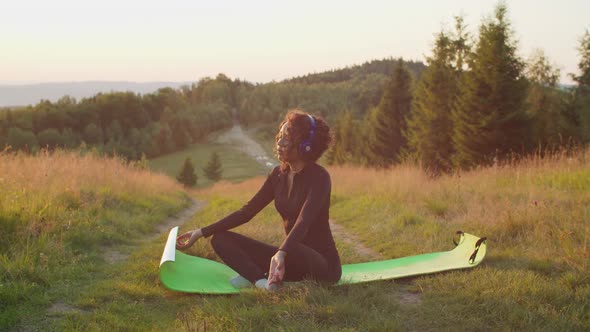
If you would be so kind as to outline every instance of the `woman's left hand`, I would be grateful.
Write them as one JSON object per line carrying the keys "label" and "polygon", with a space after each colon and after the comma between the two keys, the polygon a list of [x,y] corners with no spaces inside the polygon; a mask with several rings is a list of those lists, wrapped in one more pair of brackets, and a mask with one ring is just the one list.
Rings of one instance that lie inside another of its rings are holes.
{"label": "woman's left hand", "polygon": [[203,236],[201,229],[195,229],[197,230],[190,231],[185,233],[178,237],[177,236],[176,244],[176,248],[180,250],[188,248],[193,245],[195,241]]}
{"label": "woman's left hand", "polygon": [[268,284],[281,283],[284,277],[285,273],[285,263],[286,251],[279,250],[271,259],[270,263],[270,267],[268,275]]}

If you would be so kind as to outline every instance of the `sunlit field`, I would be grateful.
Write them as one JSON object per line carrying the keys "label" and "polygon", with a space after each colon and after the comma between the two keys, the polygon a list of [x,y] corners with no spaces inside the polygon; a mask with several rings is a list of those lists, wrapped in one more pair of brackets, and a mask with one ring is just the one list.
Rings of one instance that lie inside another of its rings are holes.
{"label": "sunlit field", "polygon": [[40,153],[35,156],[22,154],[0,153],[0,331],[24,320],[29,324],[44,319],[44,311],[51,303],[60,302],[92,284],[105,260],[101,254],[110,246],[125,244],[154,231],[154,225],[160,222],[167,216],[187,205],[188,197],[180,185],[170,178],[139,169],[116,158],[103,158],[88,154],[82,156],[73,152],[58,151],[51,153]]}
{"label": "sunlit field", "polygon": [[213,152],[217,152],[219,156],[223,171],[222,178],[227,181],[234,182],[239,182],[257,175],[265,174],[265,168],[255,160],[231,146],[224,144],[202,143],[196,143],[186,149],[170,154],[155,158],[149,161],[149,166],[151,170],[165,174],[173,178],[177,176],[186,158],[191,158],[193,164],[195,168],[195,172],[198,178],[197,183],[197,187],[203,187],[210,186],[213,182],[204,175],[203,169],[209,160]]}
{"label": "sunlit field", "polygon": [[[460,230],[488,238],[488,256],[477,268],[398,280],[334,287],[305,282],[272,294],[254,290],[235,296],[214,296],[171,292],[159,284],[157,267],[166,238],[165,233],[150,241],[127,242],[129,258],[113,264],[106,264],[100,255],[73,241],[81,232],[55,230],[41,234],[58,234],[46,239],[23,228],[16,227],[5,202],[2,206],[2,227],[29,240],[10,235],[11,245],[2,247],[2,263],[10,269],[2,275],[3,326],[39,326],[46,324],[55,330],[220,331],[267,330],[338,331],[428,330],[580,330],[590,329],[590,248],[590,178],[589,151],[526,160],[432,179],[415,166],[403,165],[387,170],[375,170],[351,167],[328,167],[332,180],[331,218],[347,232],[385,259],[452,249],[453,232]],[[170,211],[178,210],[185,200],[179,186],[168,178],[133,169],[117,161],[57,154],[78,168],[97,169],[85,181],[62,178],[74,194],[88,190],[100,199],[100,209],[81,196],[75,205],[54,204],[61,212],[48,220],[88,220],[83,229],[91,232],[89,243],[97,243],[94,248],[117,247],[127,240],[114,234],[130,234],[124,223],[106,222],[121,219],[107,216],[112,212],[129,216],[147,209],[138,202],[149,201],[150,208],[161,212],[156,216],[138,218],[136,227],[146,230]],[[210,224],[239,208],[260,188],[265,177],[261,176],[236,184],[223,181],[190,194],[207,205],[182,227],[180,232]],[[284,237],[280,218],[272,203],[249,223],[239,227],[235,231],[278,245]],[[30,170],[49,169],[54,178],[62,167],[51,168],[54,156],[18,157],[3,155],[1,170],[25,168],[23,160],[34,165]],[[337,236],[336,241],[344,263],[360,262],[374,259],[360,253],[354,245]],[[217,260],[206,238],[200,239],[187,253]],[[45,192],[41,188],[65,188],[59,181],[36,182],[23,193]],[[21,191],[12,189],[24,180],[9,180],[3,175],[3,181],[13,185],[1,188],[3,195],[21,196]],[[19,218],[18,225],[40,213],[44,203],[27,206],[27,218]],[[50,311],[56,302],[67,305],[68,310]],[[119,176],[98,178],[101,168]],[[83,170],[62,172],[84,178]],[[99,188],[117,188],[107,197]],[[77,280],[72,288],[59,278]],[[116,184],[122,178],[131,180],[128,185]],[[101,229],[108,229],[110,236],[101,236]],[[57,191],[47,197],[61,198]],[[80,215],[86,218],[73,219],[69,215]]]}
{"label": "sunlit field", "polygon": [[[488,239],[488,256],[481,266],[469,271],[460,271],[391,282],[381,282],[342,289],[305,288],[304,294],[279,296],[283,310],[299,300],[312,307],[321,296],[323,305],[303,315],[306,323],[295,323],[295,317],[282,318],[270,324],[276,328],[294,325],[303,329],[322,330],[327,328],[359,330],[387,328],[415,330],[452,329],[459,323],[465,329],[521,329],[578,330],[590,328],[590,217],[590,158],[589,150],[572,154],[555,154],[544,158],[534,157],[500,166],[484,168],[433,179],[413,165],[403,165],[385,171],[351,167],[331,167],[332,191],[331,217],[385,259],[452,249],[452,234],[459,229]],[[238,185],[223,183],[200,192],[202,198],[214,197],[215,211],[198,219],[201,226],[214,221],[246,201],[261,186],[261,178]],[[243,232],[270,242],[281,243],[280,218],[272,206],[266,209],[263,216],[242,228]],[[239,329],[239,314],[198,308],[201,319],[217,322],[219,329]],[[355,250],[337,239],[344,263],[366,261],[370,258],[352,254]],[[352,315],[345,307],[363,299],[367,296],[374,296],[375,306],[368,304]],[[401,289],[415,295],[417,300],[408,304],[403,293],[395,293]],[[323,310],[333,311],[324,326]],[[210,249],[204,248],[198,254],[212,256]],[[389,303],[382,309],[383,294],[387,294]],[[354,295],[354,299],[342,301],[343,294]],[[374,310],[382,310],[379,317],[374,317]],[[234,309],[245,314],[251,309]],[[302,296],[295,300],[289,296]],[[274,312],[280,309],[265,308]]]}
{"label": "sunlit field", "polygon": [[[588,271],[590,228],[588,203],[590,199],[590,180],[589,151],[584,151],[571,156],[557,154],[543,159],[532,157],[516,163],[447,176],[433,180],[413,166],[401,166],[389,171],[381,171],[353,168],[330,168],[333,179],[333,201],[332,216],[360,234],[376,248],[395,246],[394,242],[416,241],[427,250],[432,250],[437,238],[458,229],[489,237],[492,252],[520,250],[541,259],[549,258],[557,263],[565,264],[576,270]],[[387,252],[389,256],[407,255],[398,248]],[[411,232],[412,236],[408,237],[406,232]]]}

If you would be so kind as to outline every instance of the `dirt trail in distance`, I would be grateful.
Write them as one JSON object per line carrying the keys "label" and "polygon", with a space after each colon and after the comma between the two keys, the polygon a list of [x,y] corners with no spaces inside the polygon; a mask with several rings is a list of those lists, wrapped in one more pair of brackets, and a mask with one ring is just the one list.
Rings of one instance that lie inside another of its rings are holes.
{"label": "dirt trail in distance", "polygon": [[216,143],[233,145],[237,149],[245,153],[269,170],[273,169],[274,167],[278,165],[277,161],[273,158],[269,157],[260,144],[246,134],[240,125],[238,121],[234,119],[234,124],[232,128],[226,132],[222,134],[216,139]]}

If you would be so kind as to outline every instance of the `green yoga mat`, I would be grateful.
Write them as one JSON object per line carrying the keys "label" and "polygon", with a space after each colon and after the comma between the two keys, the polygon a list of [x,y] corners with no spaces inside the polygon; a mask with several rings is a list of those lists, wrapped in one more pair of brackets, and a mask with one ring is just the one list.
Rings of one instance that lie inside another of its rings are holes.
{"label": "green yoga mat", "polygon": [[[461,236],[455,248],[449,251],[423,254],[419,255],[380,261],[342,265],[342,278],[337,285],[358,283],[378,280],[393,279],[459,269],[471,268],[477,266],[483,259],[486,253],[487,240],[464,232],[458,232]],[[217,294],[227,294],[238,293],[242,290],[233,287],[228,280],[238,275],[236,272],[224,264],[203,258],[187,255],[175,249],[178,227],[174,227],[170,232],[160,264],[160,279],[163,285],[171,290],[192,293]]]}

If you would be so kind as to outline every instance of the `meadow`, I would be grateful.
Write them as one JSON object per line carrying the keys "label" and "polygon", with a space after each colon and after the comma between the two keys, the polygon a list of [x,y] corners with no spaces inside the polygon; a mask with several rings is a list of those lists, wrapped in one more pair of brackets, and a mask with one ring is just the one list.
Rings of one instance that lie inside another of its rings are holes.
{"label": "meadow", "polygon": [[42,152],[35,156],[5,152],[0,153],[0,331],[30,326],[46,326],[46,312],[52,305],[63,306],[72,297],[89,288],[104,276],[104,267],[108,265],[106,252],[112,248],[132,245],[135,241],[153,233],[155,225],[168,216],[188,205],[190,198],[180,185],[168,177],[143,170],[116,158],[103,158],[90,154],[82,155],[72,152]]}
{"label": "meadow", "polygon": [[224,180],[236,183],[258,175],[263,175],[268,172],[261,164],[254,160],[244,153],[239,151],[233,146],[226,144],[211,143],[214,139],[210,137],[209,142],[196,143],[180,151],[149,160],[149,167],[152,171],[162,173],[171,177],[175,178],[179,172],[186,158],[191,158],[192,162],[195,167],[195,172],[198,178],[196,188],[202,188],[212,185],[213,181],[209,180],[204,174],[203,169],[210,159],[213,152],[217,152],[219,156],[223,171],[221,176]]}
{"label": "meadow", "polygon": [[[384,259],[452,249],[453,232],[460,230],[488,238],[488,255],[481,265],[473,269],[396,280],[327,288],[307,281],[273,294],[255,290],[234,296],[218,296],[185,294],[168,291],[159,284],[157,268],[167,234],[146,238],[154,224],[188,205],[188,196],[207,203],[191,220],[181,227],[181,231],[210,224],[240,207],[261,187],[264,175],[237,184],[226,181],[188,193],[166,177],[134,168],[119,161],[61,153],[34,157],[2,155],[0,159],[2,204],[0,208],[1,246],[1,329],[176,331],[350,331],[465,330],[555,330],[582,331],[590,329],[590,151],[559,153],[432,179],[414,165],[401,165],[384,171],[350,167],[328,167],[332,180],[331,219]],[[250,222],[236,229],[240,232],[277,245],[283,237],[280,218],[271,204]],[[372,260],[348,242],[335,238],[344,263]],[[217,260],[207,239],[200,239],[187,253]],[[114,248],[129,256],[111,263],[100,253]]]}

